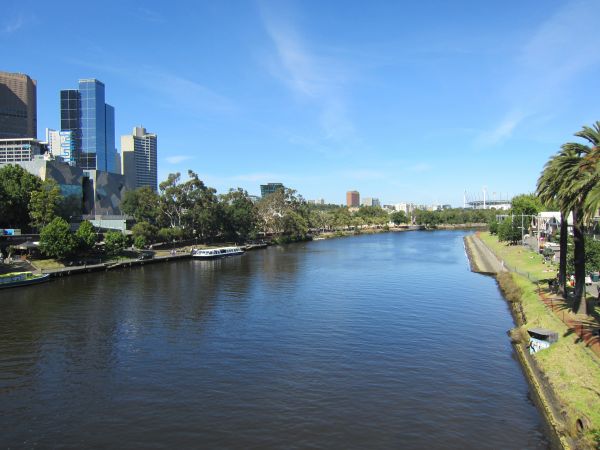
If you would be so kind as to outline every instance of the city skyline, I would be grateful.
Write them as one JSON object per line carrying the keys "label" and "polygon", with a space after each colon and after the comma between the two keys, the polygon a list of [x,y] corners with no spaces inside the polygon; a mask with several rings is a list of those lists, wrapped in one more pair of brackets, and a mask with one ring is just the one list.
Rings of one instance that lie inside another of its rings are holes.
{"label": "city skyline", "polygon": [[[590,1],[548,2],[542,7],[514,2],[491,5],[430,3],[423,5],[380,4],[366,8],[361,3],[327,4],[246,2],[236,6],[204,5],[186,8],[186,14],[157,2],[146,2],[143,8],[119,8],[109,4],[105,11],[91,14],[91,6],[66,1],[61,9],[42,2],[9,2],[0,24],[0,42],[6,50],[2,71],[26,73],[38,83],[38,137],[45,128],[60,129],[59,92],[77,79],[89,77],[103,80],[110,92],[110,102],[117,108],[116,135],[127,135],[134,123],[146,123],[162,138],[157,177],[162,181],[169,172],[194,170],[206,183],[222,192],[237,185],[256,195],[260,184],[278,181],[299,191],[305,198],[325,198],[328,203],[342,204],[349,188],[380,198],[383,204],[405,201],[461,206],[464,189],[474,193],[484,187],[511,195],[532,191],[545,161],[582,126],[598,119],[596,109],[588,99],[598,75],[599,58],[595,51],[600,38],[594,34],[593,18],[596,5]],[[71,25],[68,29],[54,28],[52,33],[28,34],[30,24],[40,29],[60,17]],[[71,32],[86,37],[73,43],[69,52],[56,55],[55,51]],[[153,52],[146,62],[132,62],[131,44],[140,42],[138,53]],[[109,21],[112,25],[110,35],[93,25]],[[88,15],[93,26],[76,19]],[[185,37],[186,46],[176,46]]]}

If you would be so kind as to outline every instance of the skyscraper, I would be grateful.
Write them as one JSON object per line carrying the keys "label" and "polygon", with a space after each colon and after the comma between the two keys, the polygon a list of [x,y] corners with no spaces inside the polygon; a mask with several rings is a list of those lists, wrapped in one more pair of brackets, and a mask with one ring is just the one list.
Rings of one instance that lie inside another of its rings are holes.
{"label": "skyscraper", "polygon": [[85,170],[98,170],[116,173],[116,157],[114,119],[114,107],[105,103],[105,85],[97,79],[80,79],[78,90],[61,90],[61,130],[65,131],[69,130],[73,132],[72,136],[75,150],[75,159],[78,166]]}
{"label": "skyscraper", "polygon": [[131,189],[135,189],[144,186],[149,186],[156,192],[158,188],[157,177],[157,134],[147,133],[146,129],[140,126],[133,129],[132,135],[121,136],[122,173],[125,177],[127,186]]}
{"label": "skyscraper", "polygon": [[276,192],[278,190],[283,190],[285,186],[281,183],[269,183],[265,185],[260,185],[261,193],[261,197],[264,198],[269,195]]}
{"label": "skyscraper", "polygon": [[37,100],[36,81],[31,79],[28,75],[16,73],[0,72],[0,139],[27,138],[37,138]]}
{"label": "skyscraper", "polygon": [[347,191],[346,196],[347,206],[350,207],[356,207],[360,206],[360,195],[358,191]]}

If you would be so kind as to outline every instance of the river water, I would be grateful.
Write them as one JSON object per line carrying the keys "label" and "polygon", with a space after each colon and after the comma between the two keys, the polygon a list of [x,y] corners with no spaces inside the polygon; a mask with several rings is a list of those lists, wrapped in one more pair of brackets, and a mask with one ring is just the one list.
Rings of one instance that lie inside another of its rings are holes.
{"label": "river water", "polygon": [[439,231],[378,234],[274,247],[219,261],[185,261],[59,279],[44,285],[0,291],[0,447],[257,448],[516,448],[547,448],[540,416],[528,398],[528,387],[505,333],[514,323],[493,279],[470,272],[460,232]]}

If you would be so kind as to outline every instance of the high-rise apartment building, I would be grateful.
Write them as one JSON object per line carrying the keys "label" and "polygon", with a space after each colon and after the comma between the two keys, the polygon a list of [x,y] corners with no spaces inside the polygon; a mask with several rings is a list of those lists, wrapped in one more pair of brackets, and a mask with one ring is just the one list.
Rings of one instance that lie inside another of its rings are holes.
{"label": "high-rise apartment building", "polygon": [[264,198],[269,195],[276,192],[278,190],[283,190],[285,186],[281,183],[269,183],[265,185],[260,185],[261,193],[261,197]]}
{"label": "high-rise apartment building", "polygon": [[115,173],[119,172],[116,166],[115,128],[114,107],[105,103],[105,85],[97,79],[80,79],[79,84],[79,89],[61,90],[60,98],[61,104],[61,131],[71,131],[75,150],[75,160],[78,166],[85,170],[98,170]]}
{"label": "high-rise apartment building", "polygon": [[121,155],[122,173],[125,177],[128,188],[135,189],[144,186],[149,186],[156,192],[158,188],[157,177],[157,134],[147,133],[146,129],[140,126],[133,129],[132,135],[121,136]]}
{"label": "high-rise apartment building", "polygon": [[36,81],[31,79],[28,75],[16,73],[0,72],[0,139],[29,138],[37,138],[37,100]]}
{"label": "high-rise apartment building", "polygon": [[346,203],[348,207],[359,207],[360,205],[360,195],[358,191],[348,191],[346,194]]}
{"label": "high-rise apartment building", "polygon": [[53,157],[60,159],[72,166],[76,166],[75,153],[75,142],[73,136],[73,131],[69,130],[65,131],[58,131],[46,128],[46,141],[49,151]]}

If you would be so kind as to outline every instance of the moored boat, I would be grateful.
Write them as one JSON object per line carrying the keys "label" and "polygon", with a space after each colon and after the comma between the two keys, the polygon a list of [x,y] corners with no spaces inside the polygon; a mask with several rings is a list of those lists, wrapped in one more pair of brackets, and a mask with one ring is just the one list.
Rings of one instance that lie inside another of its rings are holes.
{"label": "moored boat", "polygon": [[200,259],[214,259],[227,257],[231,256],[240,255],[244,253],[243,249],[239,247],[222,247],[220,248],[197,249],[193,249],[191,253],[192,257]]}
{"label": "moored boat", "polygon": [[14,272],[9,274],[0,275],[0,289],[7,288],[23,286],[42,283],[49,280],[50,274],[34,274],[30,272]]}

